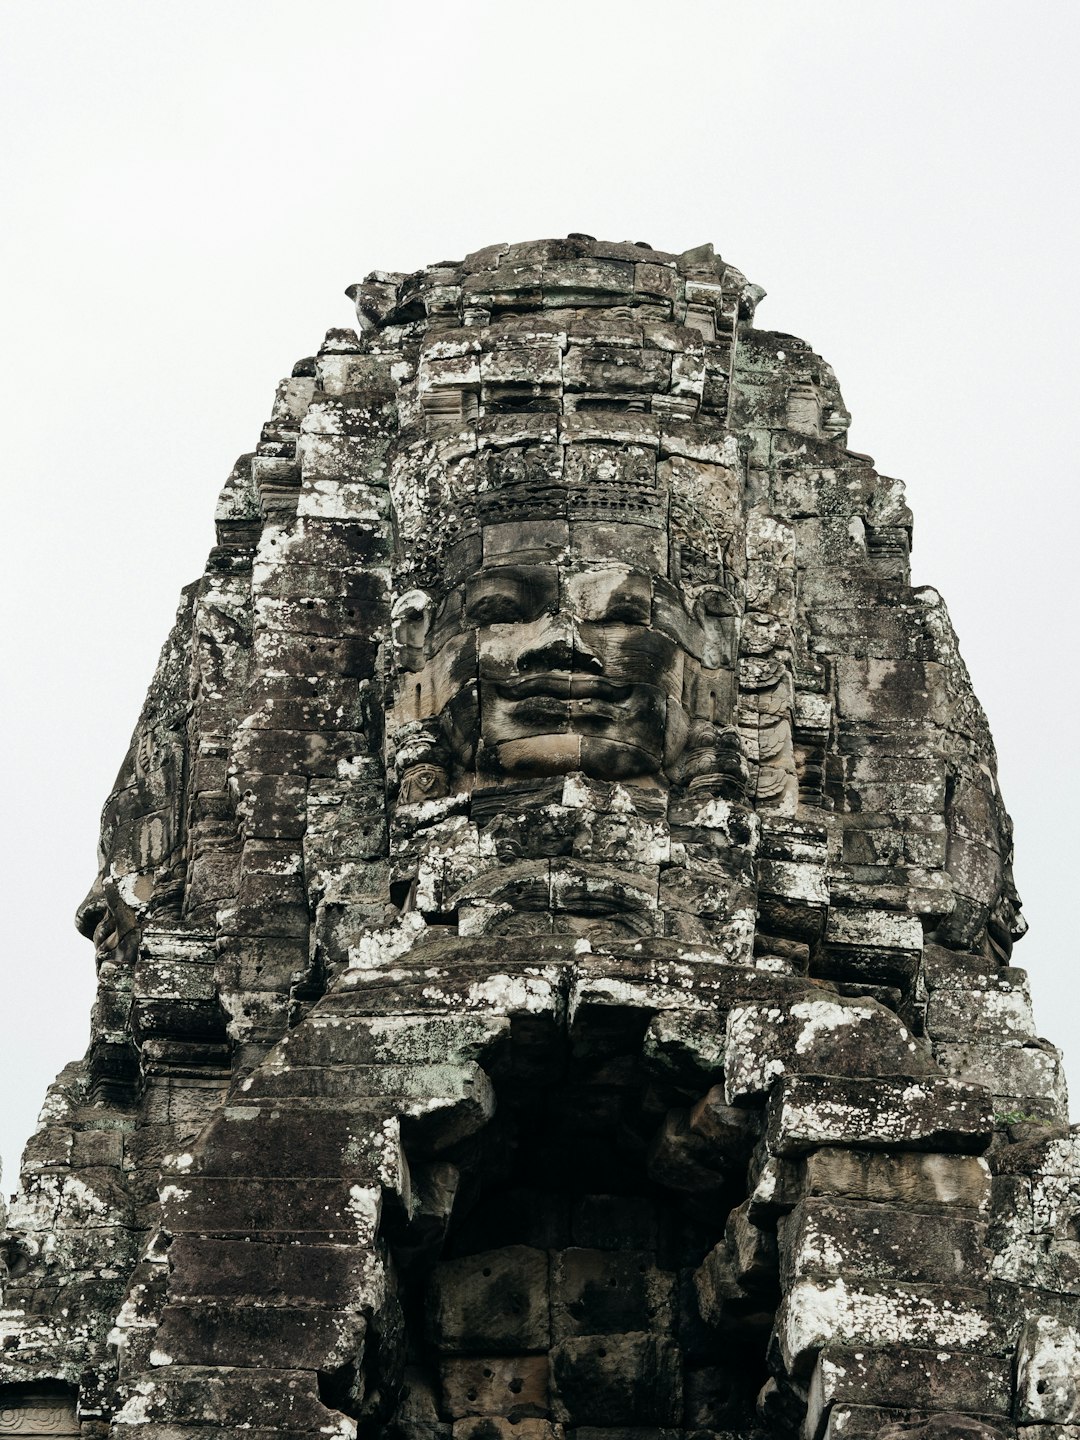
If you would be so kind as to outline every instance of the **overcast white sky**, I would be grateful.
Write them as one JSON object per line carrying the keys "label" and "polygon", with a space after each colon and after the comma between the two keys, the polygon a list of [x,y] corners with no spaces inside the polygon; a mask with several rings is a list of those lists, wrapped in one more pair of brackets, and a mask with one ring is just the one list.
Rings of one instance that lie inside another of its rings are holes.
{"label": "overcast white sky", "polygon": [[906,481],[915,516],[915,580],[943,590],[997,740],[1003,786],[1018,832],[1017,876],[1031,930],[1016,959],[1031,972],[1041,1030],[1071,1053],[1073,1090],[1080,1096],[1080,997],[1074,903],[1078,886],[1077,465],[1073,420],[1078,376],[1077,74],[1080,7],[1065,0],[731,0],[349,3],[340,0],[8,0],[2,6],[2,294],[6,551],[3,637],[7,949],[0,1044],[0,1144],[7,1192],[49,1078],[86,1046],[94,962],[70,917],[94,873],[97,815],[122,756],[182,585],[202,572],[216,493],[236,454],[253,447],[279,377],[352,313],[343,288],[375,267],[408,270],[491,243],[578,231],[677,251],[708,240],[769,292],[758,322],[805,337],[835,366],[854,419],[851,444]]}

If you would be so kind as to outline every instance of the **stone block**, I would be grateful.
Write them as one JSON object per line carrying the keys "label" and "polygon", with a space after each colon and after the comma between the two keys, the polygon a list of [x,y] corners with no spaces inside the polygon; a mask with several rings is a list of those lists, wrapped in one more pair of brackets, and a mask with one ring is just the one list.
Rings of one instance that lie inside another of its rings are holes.
{"label": "stone block", "polygon": [[292,1066],[375,1065],[386,1063],[438,1066],[477,1060],[509,1035],[509,1021],[504,1017],[485,1015],[453,1016],[349,1017],[317,1013],[291,1032],[269,1070]]}
{"label": "stone block", "polygon": [[807,1440],[820,1436],[828,1410],[833,1406],[913,1407],[928,1411],[960,1411],[1008,1416],[1011,1408],[1012,1378],[1010,1362],[1005,1357],[958,1351],[921,1350],[899,1347],[887,1349],[833,1350],[822,1352],[811,1378],[804,1431]]}
{"label": "stone block", "polygon": [[418,1140],[430,1148],[443,1148],[480,1130],[495,1112],[495,1091],[486,1073],[473,1063],[437,1065],[388,1064],[368,1066],[286,1066],[276,1072],[259,1072],[259,1098],[264,1101],[308,1101],[311,1108],[362,1106],[381,1113],[375,1136],[382,1135],[390,1114],[397,1114],[410,1140]]}
{"label": "stone block", "polygon": [[1032,1174],[1030,1186],[1032,1228],[1061,1238],[1080,1239],[1080,1175],[1065,1173],[1054,1173],[1051,1160],[1046,1169]]}
{"label": "stone block", "polygon": [[979,1152],[985,1149],[994,1128],[990,1097],[979,1087],[949,1080],[928,1078],[844,1079],[837,1077],[796,1076],[783,1078],[772,1092],[769,1103],[768,1135],[770,1147],[779,1155],[794,1156],[825,1145],[897,1150],[940,1149]]}
{"label": "stone block", "polygon": [[754,1382],[750,1374],[730,1365],[715,1365],[685,1369],[684,1374],[684,1407],[683,1424],[686,1430],[703,1429],[707,1431],[725,1430],[740,1433],[747,1420],[753,1398],[751,1386]]}
{"label": "stone block", "polygon": [[123,1160],[125,1135],[121,1130],[88,1129],[74,1132],[71,1136],[71,1164],[74,1169],[121,1166]]}
{"label": "stone block", "polygon": [[[138,1440],[233,1440],[237,1433],[235,1428],[210,1425],[188,1425],[182,1422],[148,1423],[142,1420],[140,1404],[144,1397],[137,1395],[127,1402],[113,1422],[118,1437],[133,1437],[137,1428]],[[275,1440],[279,1435],[291,1432],[277,1426],[246,1426],[241,1432],[245,1440]],[[430,1440],[450,1440],[448,1425],[445,1437],[431,1435]],[[89,1432],[97,1437],[101,1433],[95,1430]],[[295,1433],[311,1433],[303,1430]],[[87,1432],[82,1430],[84,1440]]]}
{"label": "stone block", "polygon": [[905,1406],[887,1407],[836,1404],[830,1413],[823,1440],[1015,1440],[1016,1433],[1013,1427],[997,1416],[981,1417],[949,1412],[933,1412]]}
{"label": "stone block", "polygon": [[675,1276],[657,1269],[652,1251],[570,1248],[554,1254],[552,1263],[551,1318],[553,1336],[557,1341],[570,1337],[650,1330],[665,1334],[673,1328]]}
{"label": "stone block", "polygon": [[932,1215],[889,1205],[813,1198],[802,1201],[779,1225],[781,1270],[785,1286],[806,1275],[837,1275],[852,1279],[898,1280],[937,1284],[960,1283],[971,1286],[988,1280],[988,1255],[984,1248],[986,1226],[963,1215],[943,1213]]}
{"label": "stone block", "polygon": [[778,1273],[777,1235],[772,1229],[757,1225],[750,1216],[750,1202],[746,1201],[730,1213],[725,1226],[725,1238],[732,1259],[735,1276],[739,1283],[748,1289],[775,1283]]}
{"label": "stone block", "polygon": [[77,1437],[82,1434],[76,1410],[76,1392],[59,1392],[55,1387],[47,1384],[0,1396],[0,1435]]}
{"label": "stone block", "polygon": [[193,1162],[188,1173],[229,1177],[330,1177],[371,1174],[370,1165],[365,1165],[362,1157],[378,1156],[380,1164],[387,1145],[382,1135],[372,1136],[370,1118],[323,1111],[306,1113],[300,1110],[261,1109],[253,1105],[234,1105],[214,1119],[195,1145]]}
{"label": "stone block", "polygon": [[687,1011],[670,1010],[659,1013],[652,1018],[646,1031],[643,1047],[643,1057],[648,1065],[658,1073],[688,1083],[711,1085],[722,1075],[724,1060],[724,1035],[714,1016]]}
{"label": "stone block", "polygon": [[823,973],[834,974],[842,978],[857,978],[885,984],[909,983],[917,972],[923,945],[922,926],[916,916],[883,909],[837,908],[835,904],[830,910],[825,932],[825,956]]}
{"label": "stone block", "polygon": [[911,1152],[888,1155],[879,1151],[825,1147],[805,1156],[805,1187],[808,1196],[827,1195],[908,1207],[921,1211],[935,1211],[944,1208],[983,1212],[989,1204],[991,1180],[989,1165],[976,1156]]}
{"label": "stone block", "polygon": [[981,1040],[940,1043],[934,1045],[934,1054],[943,1071],[957,1079],[985,1087],[995,1098],[995,1108],[999,1113],[1032,1112],[1042,1119],[1060,1120],[1067,1117],[1067,1094],[1060,1052],[1048,1046],[1008,1044],[997,1040],[985,1041]]}
{"label": "stone block", "polygon": [[311,1243],[372,1243],[381,1211],[381,1189],[339,1180],[265,1180],[256,1178],[192,1177],[163,1185],[161,1195],[164,1226],[170,1233],[247,1237],[260,1234],[267,1239],[298,1240],[304,1237]]}
{"label": "stone block", "polygon": [[923,973],[927,987],[932,992],[940,990],[985,991],[999,989],[1003,992],[1027,988],[1027,973],[1022,969],[1006,966],[984,955],[950,948],[927,940],[924,949]]}
{"label": "stone block", "polygon": [[450,1358],[440,1362],[441,1412],[446,1419],[454,1420],[477,1415],[504,1416],[511,1421],[527,1418],[546,1418],[549,1413],[549,1361],[546,1355],[508,1357],[504,1356]]}
{"label": "stone block", "polygon": [[353,1362],[361,1352],[364,1332],[364,1318],[340,1309],[324,1309],[308,1306],[201,1304],[193,1306],[168,1304],[155,1336],[151,1365],[169,1367],[174,1356],[182,1356],[188,1365],[233,1365],[248,1368],[332,1370]]}
{"label": "stone block", "polygon": [[822,1349],[868,1346],[973,1351],[983,1354],[1004,1354],[1004,1342],[986,1291],[955,1285],[923,1285],[873,1281],[857,1282],[837,1277],[800,1279],[786,1291],[776,1317],[775,1337],[787,1371],[796,1377],[809,1375]]}
{"label": "stone block", "polygon": [[1025,1136],[1022,1143],[1015,1143],[996,1151],[993,1156],[993,1167],[995,1174],[1021,1174],[1038,1175],[1047,1181],[1070,1182],[1080,1188],[1080,1126],[1074,1126],[1065,1134],[1061,1128],[1049,1129],[1039,1127],[1032,1133]]}
{"label": "stone block", "polygon": [[1028,1319],[1021,1333],[1017,1350],[1017,1418],[1021,1425],[1042,1424],[1070,1425],[1080,1423],[1080,1327],[1045,1315],[1035,1315]]}
{"label": "stone block", "polygon": [[240,1303],[264,1293],[271,1282],[275,1293],[299,1303],[357,1304],[378,1292],[382,1281],[376,1258],[349,1244],[279,1244],[254,1242],[250,1237],[226,1240],[179,1234],[169,1247],[170,1297],[181,1303],[203,1300]]}
{"label": "stone block", "polygon": [[992,1268],[995,1278],[1033,1287],[1065,1297],[1074,1297],[1080,1305],[1080,1240],[1056,1240],[1043,1235],[1009,1235],[1004,1227],[996,1228]]}
{"label": "stone block", "polygon": [[725,1240],[711,1249],[693,1274],[693,1287],[698,1314],[707,1325],[718,1326],[723,1318],[725,1305],[738,1304],[748,1299],[748,1292],[737,1277],[733,1257]]}
{"label": "stone block", "polygon": [[942,664],[909,660],[858,660],[842,656],[835,660],[839,712],[844,718],[859,721],[947,724],[952,704],[948,673]]}
{"label": "stone block", "polygon": [[567,390],[608,392],[667,390],[670,384],[672,365],[671,357],[661,350],[639,350],[593,344],[586,346],[571,344],[562,362],[562,379]]}
{"label": "stone block", "polygon": [[804,1176],[801,1162],[794,1160],[783,1160],[767,1154],[762,1160],[760,1150],[750,1172],[752,1187],[748,1202],[748,1215],[756,1224],[775,1223],[780,1216],[788,1213],[798,1201],[804,1190]]}
{"label": "stone block", "polygon": [[764,1097],[783,1074],[856,1076],[913,1075],[934,1073],[933,1061],[894,1013],[871,998],[824,995],[788,1003],[733,1006],[727,1020],[724,1072],[725,1094],[729,1105]]}
{"label": "stone block", "polygon": [[546,1351],[551,1340],[547,1252],[520,1245],[494,1249],[437,1264],[429,1284],[426,1312],[429,1339],[440,1352],[488,1355]]}
{"label": "stone block", "polygon": [[649,1177],[657,1183],[671,1188],[697,1194],[718,1193],[729,1183],[732,1170],[741,1168],[739,1157],[728,1154],[690,1128],[689,1111],[680,1108],[669,1111],[649,1148],[647,1162]]}
{"label": "stone block", "polygon": [[542,1419],[516,1418],[512,1421],[504,1416],[483,1415],[456,1420],[453,1424],[452,1440],[563,1440],[563,1427]]}
{"label": "stone block", "polygon": [[688,1120],[691,1132],[714,1147],[719,1154],[725,1157],[725,1165],[736,1166],[742,1158],[748,1157],[761,1132],[762,1124],[759,1112],[727,1104],[723,1085],[715,1085],[690,1108]]}
{"label": "stone block", "polygon": [[372,1015],[454,1011],[461,1012],[481,1011],[499,1016],[551,1015],[553,1020],[560,1016],[564,1007],[561,981],[566,964],[525,961],[522,957],[508,955],[504,952],[499,958],[483,956],[476,967],[441,963],[433,954],[419,973],[391,959],[366,969],[357,968],[340,978],[339,987],[320,1003],[329,1011]]}
{"label": "stone block", "polygon": [[[333,1412],[320,1402],[314,1375],[299,1369],[247,1369],[229,1366],[170,1365],[156,1367],[147,1393],[142,1393],[142,1419],[149,1428],[159,1422],[196,1426],[198,1435],[234,1433],[230,1427],[239,1426],[246,1435],[252,1426],[288,1433],[318,1430],[333,1423]],[[133,1414],[123,1429],[134,1426]],[[220,1426],[221,1432],[207,1429]]]}
{"label": "stone block", "polygon": [[1035,1035],[1035,1027],[1026,985],[980,989],[933,989],[927,1006],[926,1031],[935,1042],[968,1042],[975,1036],[986,1040],[1021,1042]]}
{"label": "stone block", "polygon": [[1077,1296],[1032,1285],[1000,1280],[995,1276],[991,1282],[990,1291],[1000,1331],[1009,1347],[1016,1347],[1027,1323],[1033,1316],[1043,1316],[1067,1326],[1075,1326],[1077,1317]]}
{"label": "stone block", "polygon": [[677,1345],[666,1337],[637,1333],[565,1339],[552,1348],[551,1356],[555,1417],[566,1424],[610,1426],[677,1425],[681,1417],[682,1395],[681,1357]]}

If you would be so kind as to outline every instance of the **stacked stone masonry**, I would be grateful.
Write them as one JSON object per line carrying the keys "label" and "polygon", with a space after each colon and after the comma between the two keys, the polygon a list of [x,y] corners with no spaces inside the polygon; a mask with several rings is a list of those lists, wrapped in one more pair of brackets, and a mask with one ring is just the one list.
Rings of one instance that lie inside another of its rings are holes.
{"label": "stacked stone masonry", "polygon": [[140,1440],[386,1435],[391,1440],[719,1440],[728,1437],[1080,1440],[1080,1133],[1068,1129],[1059,1055],[1034,1034],[1024,973],[1010,962],[1022,928],[992,744],[938,593],[909,585],[910,516],[900,486],[845,443],[849,419],[831,369],[798,338],[754,327],[761,291],[707,246],[679,255],[576,237],[489,249],[409,275],[377,273],[350,289],[358,316],[283,380],[256,449],[227,478],[205,575],[186,591],[103,820],[99,875],[78,916],[99,968],[90,1050],[51,1087],[0,1241],[0,1432]]}

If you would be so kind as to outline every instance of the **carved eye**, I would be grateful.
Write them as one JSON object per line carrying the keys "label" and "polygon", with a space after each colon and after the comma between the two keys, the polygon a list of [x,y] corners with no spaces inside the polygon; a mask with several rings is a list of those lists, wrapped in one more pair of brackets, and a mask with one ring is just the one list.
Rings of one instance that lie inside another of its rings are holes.
{"label": "carved eye", "polygon": [[483,570],[469,579],[466,585],[465,618],[468,623],[479,625],[522,622],[533,619],[545,609],[552,609],[558,592],[557,575],[547,567],[539,566],[524,567],[506,566]]}
{"label": "carved eye", "polygon": [[522,586],[510,580],[480,582],[475,591],[470,583],[466,604],[466,618],[471,624],[482,625],[515,622],[526,618],[524,611],[524,591]]}
{"label": "carved eye", "polygon": [[580,619],[601,624],[622,623],[636,625],[649,625],[652,619],[652,578],[642,572],[628,569],[608,567],[588,569],[569,578],[566,589],[569,606]]}
{"label": "carved eye", "polygon": [[599,618],[601,622],[613,623],[618,622],[631,624],[646,625],[651,624],[651,598],[633,594],[617,594],[612,596]]}

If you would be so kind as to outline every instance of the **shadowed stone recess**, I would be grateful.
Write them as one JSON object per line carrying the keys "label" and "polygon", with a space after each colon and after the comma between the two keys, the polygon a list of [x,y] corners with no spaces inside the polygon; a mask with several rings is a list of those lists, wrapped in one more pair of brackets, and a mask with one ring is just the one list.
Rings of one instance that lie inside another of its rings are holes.
{"label": "shadowed stone recess", "polygon": [[257,445],[227,477],[205,575],[186,590],[102,821],[98,875],[77,915],[99,973],[90,1047],[51,1087],[0,1237],[0,1433],[144,1440],[354,1436],[392,1440],[1012,1440],[1080,1437],[1080,1132],[1068,1129],[1060,1056],[1034,1033],[1025,975],[1011,959],[1023,930],[992,743],[938,592],[909,585],[910,517],[900,485],[847,446],[848,415],[831,368],[802,341],[755,325],[761,291],[707,245],[680,255],[574,236],[488,249],[408,275],[378,271],[348,290],[358,316],[283,379]]}

